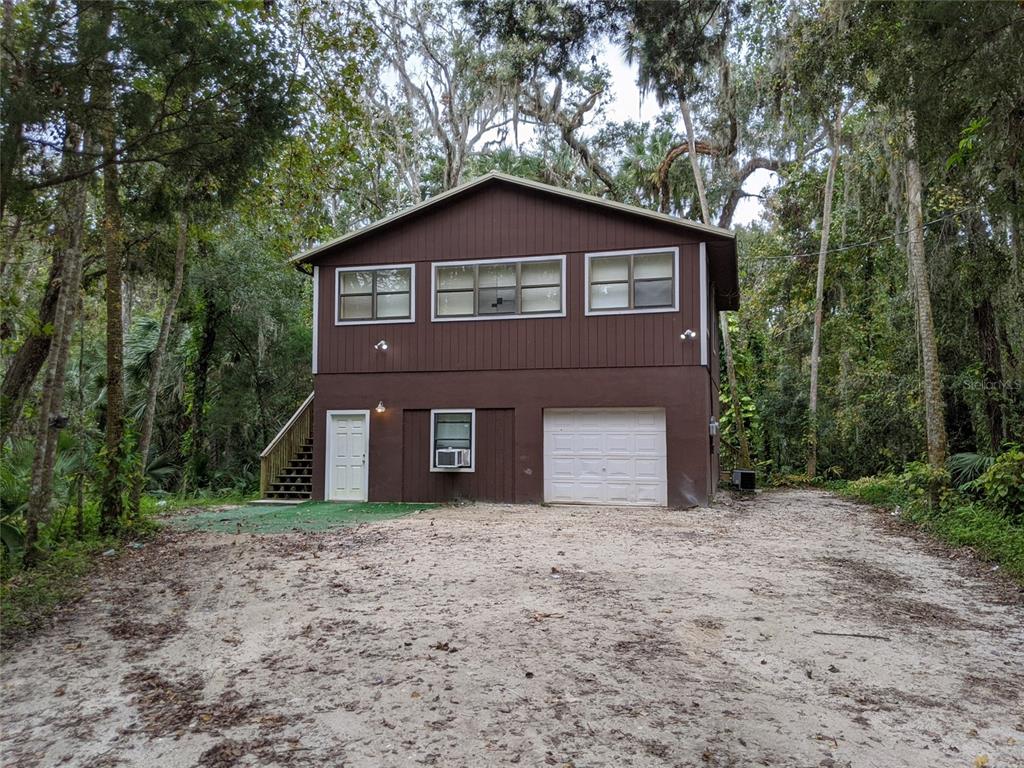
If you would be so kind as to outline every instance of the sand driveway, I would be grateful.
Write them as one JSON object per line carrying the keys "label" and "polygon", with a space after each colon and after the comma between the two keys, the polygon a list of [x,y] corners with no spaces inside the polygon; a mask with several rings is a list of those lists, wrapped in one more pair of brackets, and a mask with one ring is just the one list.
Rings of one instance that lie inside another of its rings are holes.
{"label": "sand driveway", "polygon": [[2,761],[5,766],[482,766],[516,764],[524,766],[1022,766],[1024,760],[1024,608],[1019,587],[939,548],[890,531],[884,515],[811,490],[768,492],[746,501],[723,499],[715,509],[685,511],[492,505],[441,508],[401,519],[322,533],[274,535],[170,533],[105,563],[94,590],[45,630],[9,654],[3,668]]}

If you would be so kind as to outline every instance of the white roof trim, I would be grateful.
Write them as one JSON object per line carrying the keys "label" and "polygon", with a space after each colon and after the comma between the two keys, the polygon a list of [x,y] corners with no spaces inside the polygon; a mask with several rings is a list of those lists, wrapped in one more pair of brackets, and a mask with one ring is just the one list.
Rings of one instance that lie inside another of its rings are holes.
{"label": "white roof trim", "polygon": [[386,226],[493,179],[498,179],[518,186],[600,206],[625,213],[730,239],[736,237],[732,231],[714,226],[672,216],[640,207],[617,202],[526,179],[496,171],[491,171],[483,176],[443,192],[415,205],[307,250],[289,259],[294,263],[301,263],[322,252],[356,237]]}

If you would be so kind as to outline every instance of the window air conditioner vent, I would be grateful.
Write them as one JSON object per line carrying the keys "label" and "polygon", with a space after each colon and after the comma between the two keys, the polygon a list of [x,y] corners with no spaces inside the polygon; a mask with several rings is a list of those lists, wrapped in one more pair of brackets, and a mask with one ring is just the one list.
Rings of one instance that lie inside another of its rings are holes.
{"label": "window air conditioner vent", "polygon": [[451,469],[468,468],[470,465],[470,451],[467,449],[444,448],[435,450],[435,467],[439,469]]}

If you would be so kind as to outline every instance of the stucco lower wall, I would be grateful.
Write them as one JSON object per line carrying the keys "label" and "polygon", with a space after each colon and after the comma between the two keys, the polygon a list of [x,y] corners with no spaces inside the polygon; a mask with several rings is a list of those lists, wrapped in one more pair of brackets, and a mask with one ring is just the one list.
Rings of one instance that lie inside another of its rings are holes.
{"label": "stucco lower wall", "polygon": [[[684,507],[707,504],[714,488],[708,426],[712,411],[709,371],[697,365],[652,368],[343,374],[322,374],[315,377],[313,497],[324,498],[326,419],[327,410],[371,410],[369,441],[369,500],[374,501],[428,501],[439,496],[537,502],[543,501],[543,409],[548,408],[619,407],[662,407],[666,410],[668,497],[669,506]],[[478,428],[502,429],[503,435],[477,435],[478,446],[494,445],[494,458],[478,477],[462,476],[441,481],[420,475],[430,475],[422,446],[405,446],[406,435],[420,434],[418,429],[410,429],[410,420],[422,418],[420,414],[405,416],[404,411],[421,411],[433,408],[494,409],[493,418],[478,419]],[[382,400],[387,410],[380,415],[372,409]]]}

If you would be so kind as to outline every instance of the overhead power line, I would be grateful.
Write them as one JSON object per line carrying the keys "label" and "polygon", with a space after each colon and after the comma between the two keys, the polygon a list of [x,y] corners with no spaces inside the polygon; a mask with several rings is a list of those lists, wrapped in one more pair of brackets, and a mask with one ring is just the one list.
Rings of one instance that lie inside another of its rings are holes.
{"label": "overhead power line", "polygon": [[[911,232],[912,228],[898,231],[886,236],[871,240],[827,249],[826,254],[835,253],[873,245],[892,240],[901,235]],[[816,250],[801,253],[772,256],[767,255],[750,257],[746,260],[757,261],[793,260],[812,256],[816,257],[820,255],[820,251]],[[976,210],[980,207],[976,205],[961,209],[923,223],[922,228],[926,228],[962,214],[969,211]]]}

